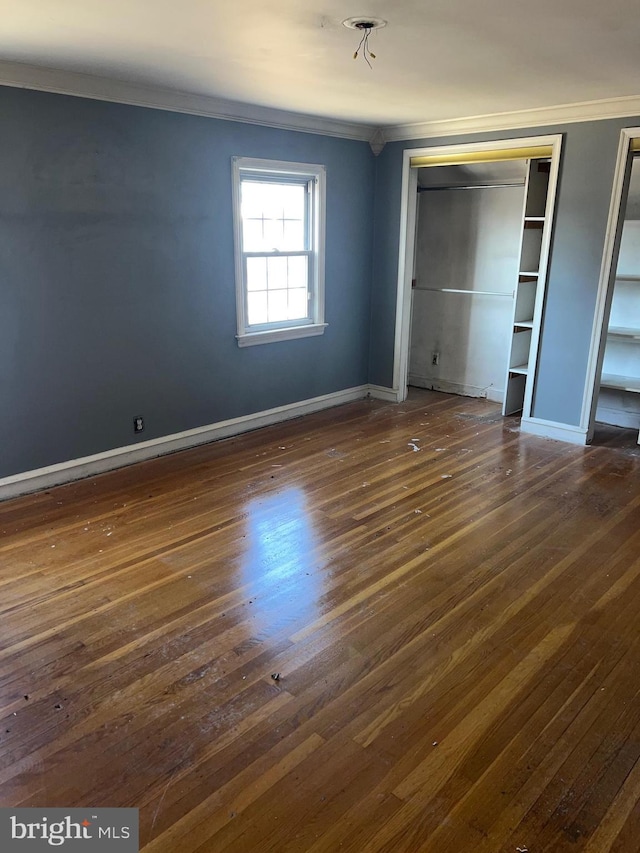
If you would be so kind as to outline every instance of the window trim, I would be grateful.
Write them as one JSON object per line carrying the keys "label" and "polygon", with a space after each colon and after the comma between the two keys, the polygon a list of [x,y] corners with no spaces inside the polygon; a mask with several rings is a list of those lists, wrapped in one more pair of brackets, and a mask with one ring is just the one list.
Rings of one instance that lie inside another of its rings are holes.
{"label": "window trim", "polygon": [[[243,157],[232,157],[232,175],[237,331],[236,337],[239,347],[313,336],[322,335],[327,325],[324,320],[326,170],[323,165]],[[245,272],[245,254],[243,250],[240,196],[241,179],[252,174],[259,179],[261,175],[274,180],[286,181],[287,176],[305,177],[314,182],[314,190],[311,202],[312,225],[311,242],[310,320],[296,321],[284,321],[257,328],[250,328],[247,321]]]}

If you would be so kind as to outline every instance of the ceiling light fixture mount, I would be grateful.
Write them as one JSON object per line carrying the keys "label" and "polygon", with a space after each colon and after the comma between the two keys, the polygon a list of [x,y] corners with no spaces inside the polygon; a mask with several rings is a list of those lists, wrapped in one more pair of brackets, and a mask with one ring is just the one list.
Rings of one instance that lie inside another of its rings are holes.
{"label": "ceiling light fixture mount", "polygon": [[346,19],[342,22],[345,27],[352,29],[363,30],[369,29],[370,30],[382,28],[386,26],[388,22],[383,19],[371,16],[359,16]]}
{"label": "ceiling light fixture mount", "polygon": [[373,30],[382,28],[387,25],[387,21],[383,19],[371,16],[353,17],[346,19],[342,22],[344,27],[357,30],[362,33],[361,38],[356,50],[352,57],[356,60],[362,49],[362,55],[371,69],[372,67],[369,60],[376,58],[375,54],[370,51],[369,44],[369,36]]}

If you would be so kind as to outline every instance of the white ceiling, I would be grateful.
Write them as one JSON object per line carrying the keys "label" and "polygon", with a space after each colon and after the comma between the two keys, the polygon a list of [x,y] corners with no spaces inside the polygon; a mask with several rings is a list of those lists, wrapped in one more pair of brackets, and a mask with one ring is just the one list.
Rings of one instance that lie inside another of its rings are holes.
{"label": "white ceiling", "polygon": [[[488,0],[319,0],[316,5],[304,0],[21,0],[0,0],[0,60],[95,75],[115,80],[380,127],[517,111],[640,94],[640,9],[637,0]],[[352,58],[360,33],[342,27],[343,18],[362,15],[386,18],[389,26],[371,34],[371,46],[377,57],[372,70],[361,60]]]}

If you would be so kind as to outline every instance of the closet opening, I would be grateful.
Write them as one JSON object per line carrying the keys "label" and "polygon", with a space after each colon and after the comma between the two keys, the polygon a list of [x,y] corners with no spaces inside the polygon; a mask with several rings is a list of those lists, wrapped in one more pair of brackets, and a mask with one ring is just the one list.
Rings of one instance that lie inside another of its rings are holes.
{"label": "closet opening", "polygon": [[485,398],[501,403],[503,414],[531,414],[557,179],[561,139],[560,135],[470,145],[405,151],[399,269],[394,385],[400,401],[406,397],[408,385]]}
{"label": "closet opening", "polygon": [[511,342],[510,328],[513,312],[513,293],[518,274],[519,249],[527,164],[523,159],[505,162],[418,168],[416,229],[408,376],[409,385],[468,396],[482,397],[503,404],[505,395],[506,370]]}
{"label": "closet opening", "polygon": [[623,427],[634,431],[634,441],[640,444],[640,310],[640,138],[631,136],[632,131],[627,131],[619,160],[613,196],[601,285],[604,289],[599,352],[589,434],[595,444],[623,439],[608,427]]}

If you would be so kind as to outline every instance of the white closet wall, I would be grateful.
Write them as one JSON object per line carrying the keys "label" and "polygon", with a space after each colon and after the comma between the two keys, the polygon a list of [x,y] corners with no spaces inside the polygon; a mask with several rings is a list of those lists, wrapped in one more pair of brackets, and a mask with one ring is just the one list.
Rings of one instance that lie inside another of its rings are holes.
{"label": "white closet wall", "polygon": [[[470,189],[433,189],[421,192],[419,201],[408,384],[471,396],[484,396],[499,402],[503,401],[505,374],[510,342],[514,284],[517,280],[524,191],[524,184],[516,186],[485,187]],[[522,176],[523,164],[498,164],[497,168],[509,169],[507,180],[514,180],[513,168]],[[429,177],[434,176],[440,169],[428,169]],[[465,176],[459,176],[450,183],[461,183]]]}

